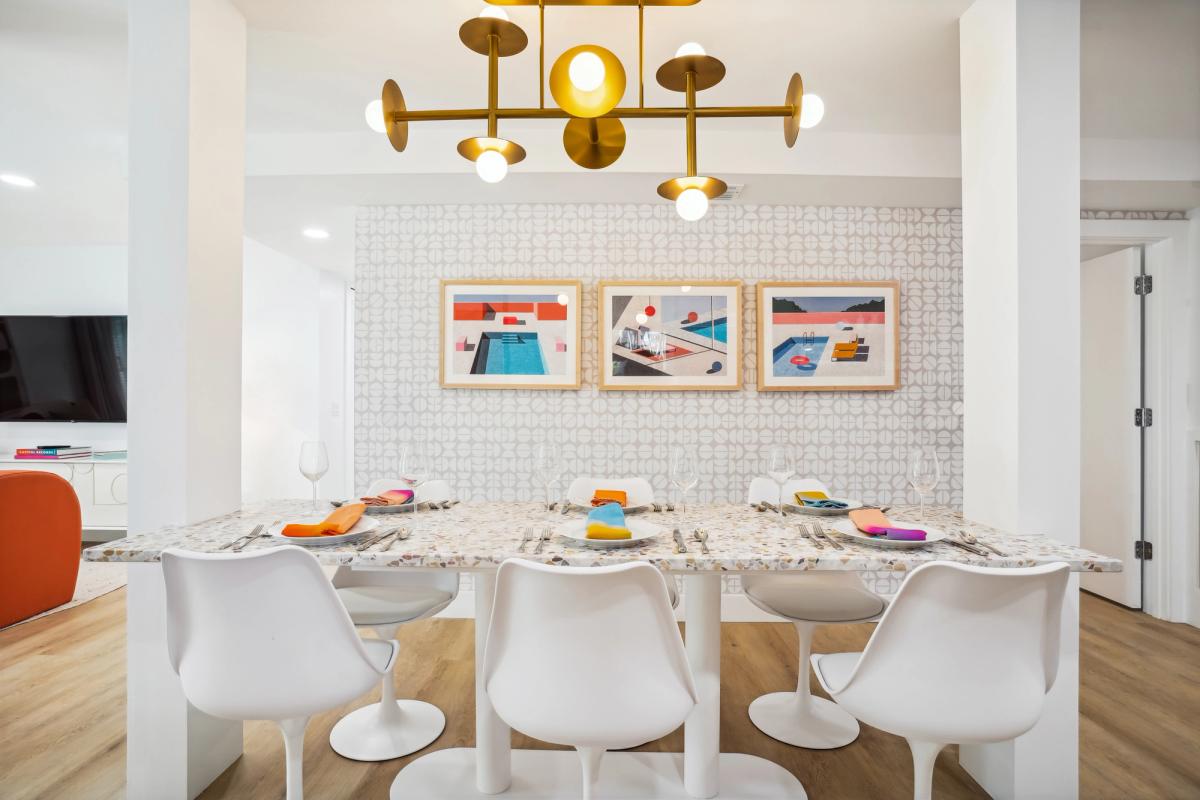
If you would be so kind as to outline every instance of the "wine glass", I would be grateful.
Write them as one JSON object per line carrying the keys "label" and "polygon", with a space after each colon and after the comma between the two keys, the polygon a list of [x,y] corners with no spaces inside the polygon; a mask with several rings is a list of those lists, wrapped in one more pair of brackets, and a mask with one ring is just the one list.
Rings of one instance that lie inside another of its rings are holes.
{"label": "wine glass", "polygon": [[920,521],[925,522],[925,502],[927,494],[931,494],[940,481],[940,461],[935,451],[931,448],[918,448],[912,452],[909,462],[908,477],[909,482],[920,497]]}
{"label": "wine glass", "polygon": [[550,512],[551,494],[551,486],[560,480],[563,469],[563,464],[560,449],[552,444],[544,442],[538,444],[535,450],[533,464],[533,474],[535,481],[543,485],[545,492],[545,509]]}
{"label": "wine glass", "polygon": [[427,463],[419,452],[408,451],[400,467],[400,479],[413,493],[413,528],[418,527],[419,506],[417,493],[418,487],[428,479],[428,468]]}
{"label": "wine glass", "polygon": [[779,493],[777,511],[781,520],[783,519],[784,488],[788,480],[792,478],[795,472],[794,463],[788,449],[781,445],[772,445],[768,453],[767,475],[779,486]]}
{"label": "wine glass", "polygon": [[312,502],[314,511],[319,510],[318,499],[318,482],[328,470],[329,464],[326,446],[323,441],[304,441],[301,446],[299,458],[299,471],[312,483],[313,491],[313,497]]}
{"label": "wine glass", "polygon": [[680,448],[672,451],[669,469],[669,479],[680,494],[681,502],[680,512],[688,511],[688,494],[698,483],[698,472],[694,455],[687,449]]}

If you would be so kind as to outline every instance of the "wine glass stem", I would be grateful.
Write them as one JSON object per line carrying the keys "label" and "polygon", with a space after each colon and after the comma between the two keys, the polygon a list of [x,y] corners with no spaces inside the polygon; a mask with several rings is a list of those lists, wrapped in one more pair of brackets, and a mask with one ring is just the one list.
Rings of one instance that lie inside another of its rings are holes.
{"label": "wine glass stem", "polygon": [[925,520],[925,493],[923,492],[919,492],[920,504],[920,521],[923,523]]}
{"label": "wine glass stem", "polygon": [[314,511],[319,510],[318,499],[318,480],[311,480],[313,492],[312,499],[312,505]]}

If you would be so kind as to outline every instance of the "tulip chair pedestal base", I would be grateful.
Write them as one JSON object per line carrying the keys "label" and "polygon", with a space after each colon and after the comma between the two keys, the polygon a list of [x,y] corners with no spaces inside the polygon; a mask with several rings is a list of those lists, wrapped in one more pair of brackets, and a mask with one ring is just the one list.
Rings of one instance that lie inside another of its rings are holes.
{"label": "tulip chair pedestal base", "polygon": [[[692,798],[683,785],[683,755],[678,753],[609,752],[601,760],[598,778],[593,787],[593,800],[628,800],[650,798],[658,800],[688,800]],[[400,771],[390,790],[391,800],[408,800],[419,797],[429,800],[476,800],[487,796],[476,789],[476,751],[470,748],[455,748],[434,752],[417,758]],[[508,790],[494,796],[515,800],[559,800],[581,797],[582,783],[579,755],[574,751],[512,750],[512,779]],[[742,754],[720,754],[718,767],[721,786],[740,800],[803,800],[807,795],[801,783],[785,768],[759,757]]]}
{"label": "tulip chair pedestal base", "polygon": [[384,761],[410,754],[425,748],[440,736],[445,727],[445,715],[435,705],[415,700],[392,700],[390,707],[381,702],[360,708],[341,719],[330,732],[330,744],[334,751],[346,758],[361,761]]}
{"label": "tulip chair pedestal base", "polygon": [[780,692],[761,696],[749,705],[749,715],[752,722],[760,731],[777,740],[795,746],[810,749],[835,749],[849,744],[859,737],[859,723],[849,714],[830,701],[823,698],[791,692]]}

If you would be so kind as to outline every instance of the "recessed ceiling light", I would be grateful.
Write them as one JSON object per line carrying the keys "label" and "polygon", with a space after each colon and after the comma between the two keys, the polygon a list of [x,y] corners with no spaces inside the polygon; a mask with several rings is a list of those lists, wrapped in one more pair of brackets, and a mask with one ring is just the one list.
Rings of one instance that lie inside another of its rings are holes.
{"label": "recessed ceiling light", "polygon": [[37,185],[35,181],[28,177],[16,174],[6,173],[0,173],[0,182],[22,188],[35,188]]}
{"label": "recessed ceiling light", "polygon": [[316,240],[325,240],[330,238],[330,234],[328,230],[321,228],[312,227],[308,228],[305,228],[302,232],[305,237]]}

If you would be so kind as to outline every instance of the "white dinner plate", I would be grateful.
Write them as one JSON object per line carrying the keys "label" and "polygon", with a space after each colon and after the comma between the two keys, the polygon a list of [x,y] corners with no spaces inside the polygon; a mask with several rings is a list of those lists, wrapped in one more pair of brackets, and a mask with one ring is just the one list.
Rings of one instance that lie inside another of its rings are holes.
{"label": "white dinner plate", "polygon": [[836,522],[831,525],[832,530],[849,539],[863,543],[884,548],[899,549],[913,549],[920,548],[947,538],[947,534],[939,529],[915,522],[902,520],[891,520],[893,527],[918,529],[926,532],[926,539],[922,541],[892,540],[883,537],[871,536],[859,531],[852,521],[847,519]]}
{"label": "white dinner plate", "polygon": [[827,499],[838,501],[846,504],[846,508],[840,509],[815,508],[788,503],[784,504],[784,509],[790,513],[796,513],[820,516],[833,516],[844,515],[853,510],[861,509],[864,505],[860,502],[846,498],[834,497],[830,497]]}
{"label": "white dinner plate", "polygon": [[632,535],[630,539],[589,539],[586,535],[587,519],[575,519],[560,524],[555,530],[556,534],[580,546],[602,549],[612,549],[638,546],[667,531],[664,527],[642,520],[627,520],[626,524]]}
{"label": "white dinner plate", "polygon": [[379,521],[364,515],[351,529],[344,534],[330,536],[310,537],[289,537],[282,534],[283,528],[290,524],[315,524],[326,518],[322,516],[314,516],[277,523],[269,527],[268,533],[279,540],[302,546],[313,547],[331,546],[356,540],[366,533],[376,528],[380,525]]}

